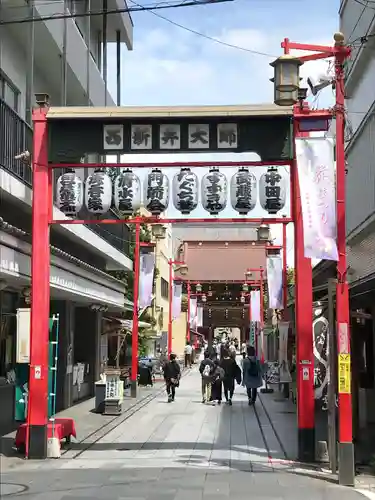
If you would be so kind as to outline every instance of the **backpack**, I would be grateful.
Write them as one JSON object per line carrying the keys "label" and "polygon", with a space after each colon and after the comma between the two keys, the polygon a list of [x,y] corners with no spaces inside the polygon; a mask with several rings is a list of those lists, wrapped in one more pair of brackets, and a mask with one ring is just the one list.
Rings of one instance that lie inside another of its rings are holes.
{"label": "backpack", "polygon": [[251,377],[258,377],[259,375],[259,371],[258,364],[257,360],[253,360],[249,358],[249,363],[250,363],[248,368],[247,370],[247,374]]}
{"label": "backpack", "polygon": [[203,371],[202,375],[205,379],[206,378],[210,377],[211,373],[211,368],[210,364],[206,364]]}

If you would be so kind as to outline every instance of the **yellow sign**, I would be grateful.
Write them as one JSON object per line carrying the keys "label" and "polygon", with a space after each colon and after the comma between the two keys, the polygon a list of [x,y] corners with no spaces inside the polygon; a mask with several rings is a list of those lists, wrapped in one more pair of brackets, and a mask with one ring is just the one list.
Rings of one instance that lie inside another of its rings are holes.
{"label": "yellow sign", "polygon": [[351,361],[350,354],[339,354],[338,359],[338,392],[342,394],[351,394]]}

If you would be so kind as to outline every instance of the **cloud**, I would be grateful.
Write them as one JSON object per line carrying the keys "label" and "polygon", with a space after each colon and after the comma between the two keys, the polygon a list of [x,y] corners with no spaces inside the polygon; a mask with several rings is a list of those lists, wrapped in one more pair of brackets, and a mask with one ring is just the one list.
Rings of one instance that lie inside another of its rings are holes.
{"label": "cloud", "polygon": [[[269,79],[274,75],[269,63],[282,53],[280,43],[287,34],[291,40],[331,46],[330,34],[336,30],[336,12],[330,17],[331,2],[316,0],[322,4],[316,10],[309,13],[309,23],[305,23],[305,10],[298,11],[293,7],[289,12],[283,1],[254,3],[249,8],[249,2],[238,0],[219,15],[216,10],[196,10],[189,18],[189,9],[180,11],[172,19],[208,37],[219,39],[224,44],[216,43],[150,15],[135,20],[135,35],[134,50],[130,52],[124,50],[122,54],[122,101],[124,105],[175,105],[243,104],[273,102],[273,87]],[[212,159],[212,155],[183,154],[169,155],[137,155],[137,160],[146,163],[156,161],[195,161]],[[316,76],[327,71],[328,63],[322,60],[303,65],[301,69],[304,84],[308,75]],[[321,91],[318,99],[309,98],[314,106],[326,107],[332,105],[332,89]],[[288,224],[288,264],[293,266],[293,224]],[[248,154],[220,154],[220,160],[249,159]],[[255,54],[248,51],[228,47],[223,44],[235,45],[252,51],[270,54],[273,58]],[[281,227],[273,226],[272,231],[277,243],[281,243]],[[110,47],[109,66],[115,68],[115,48]],[[115,96],[115,78],[111,78],[108,85]],[[134,161],[134,156],[125,155],[123,161]],[[274,5],[274,10],[270,13],[265,3]],[[277,8],[282,3],[284,8]],[[169,11],[167,17],[172,15]]]}
{"label": "cloud", "polygon": [[[123,51],[122,56],[122,102],[127,105],[185,105],[258,103],[273,101],[273,87],[269,80],[273,75],[273,71],[269,64],[273,58],[233,48],[205,39],[174,26],[165,24],[158,28],[148,30],[137,44],[133,52]],[[269,33],[258,29],[226,28],[208,35],[224,43],[275,56],[282,53],[280,46],[281,35],[277,32]],[[308,75],[325,72],[328,66],[327,62],[319,61],[303,65],[301,72],[305,80]],[[109,56],[109,65],[115,67],[115,52],[111,48]],[[109,85],[111,92],[115,92],[115,79],[110,79]],[[329,101],[332,93],[325,91]]]}

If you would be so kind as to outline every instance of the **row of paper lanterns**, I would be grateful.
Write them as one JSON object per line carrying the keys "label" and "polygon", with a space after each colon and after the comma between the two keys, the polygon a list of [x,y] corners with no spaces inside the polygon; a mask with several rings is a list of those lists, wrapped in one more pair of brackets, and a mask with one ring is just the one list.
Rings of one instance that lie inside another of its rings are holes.
{"label": "row of paper lanterns", "polygon": [[[71,170],[58,177],[56,193],[56,203],[60,210],[68,216],[77,216],[84,204],[89,212],[98,215],[107,213],[113,204],[123,215],[131,215],[138,211],[142,204],[141,182],[138,176],[130,169],[124,169],[115,179],[112,187],[112,180],[105,171],[97,170],[87,177],[85,183]],[[230,196],[233,209],[242,215],[248,214],[256,205],[258,197],[257,180],[247,167],[240,167],[237,173],[232,176],[230,183]],[[266,173],[262,174],[259,181],[259,198],[260,204],[269,214],[275,214],[285,206],[286,200],[287,180],[279,171],[277,167],[269,167]],[[228,184],[227,177],[214,166],[201,180],[201,203],[204,209],[212,215],[216,215],[226,208],[228,197]],[[199,183],[197,175],[188,168],[183,168],[175,175],[172,180],[173,202],[175,208],[183,214],[187,215],[197,208],[199,200]],[[146,177],[144,184],[144,207],[153,215],[157,216],[164,212],[169,206],[170,192],[170,180],[159,168],[153,168]]]}

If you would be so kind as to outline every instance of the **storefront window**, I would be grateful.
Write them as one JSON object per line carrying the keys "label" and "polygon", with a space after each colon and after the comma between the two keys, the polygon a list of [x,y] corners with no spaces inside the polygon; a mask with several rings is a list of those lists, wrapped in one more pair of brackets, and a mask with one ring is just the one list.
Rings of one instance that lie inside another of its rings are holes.
{"label": "storefront window", "polygon": [[15,361],[16,335],[16,308],[17,294],[2,291],[4,292],[0,292],[0,378],[6,378],[8,372],[12,369],[14,369]]}

